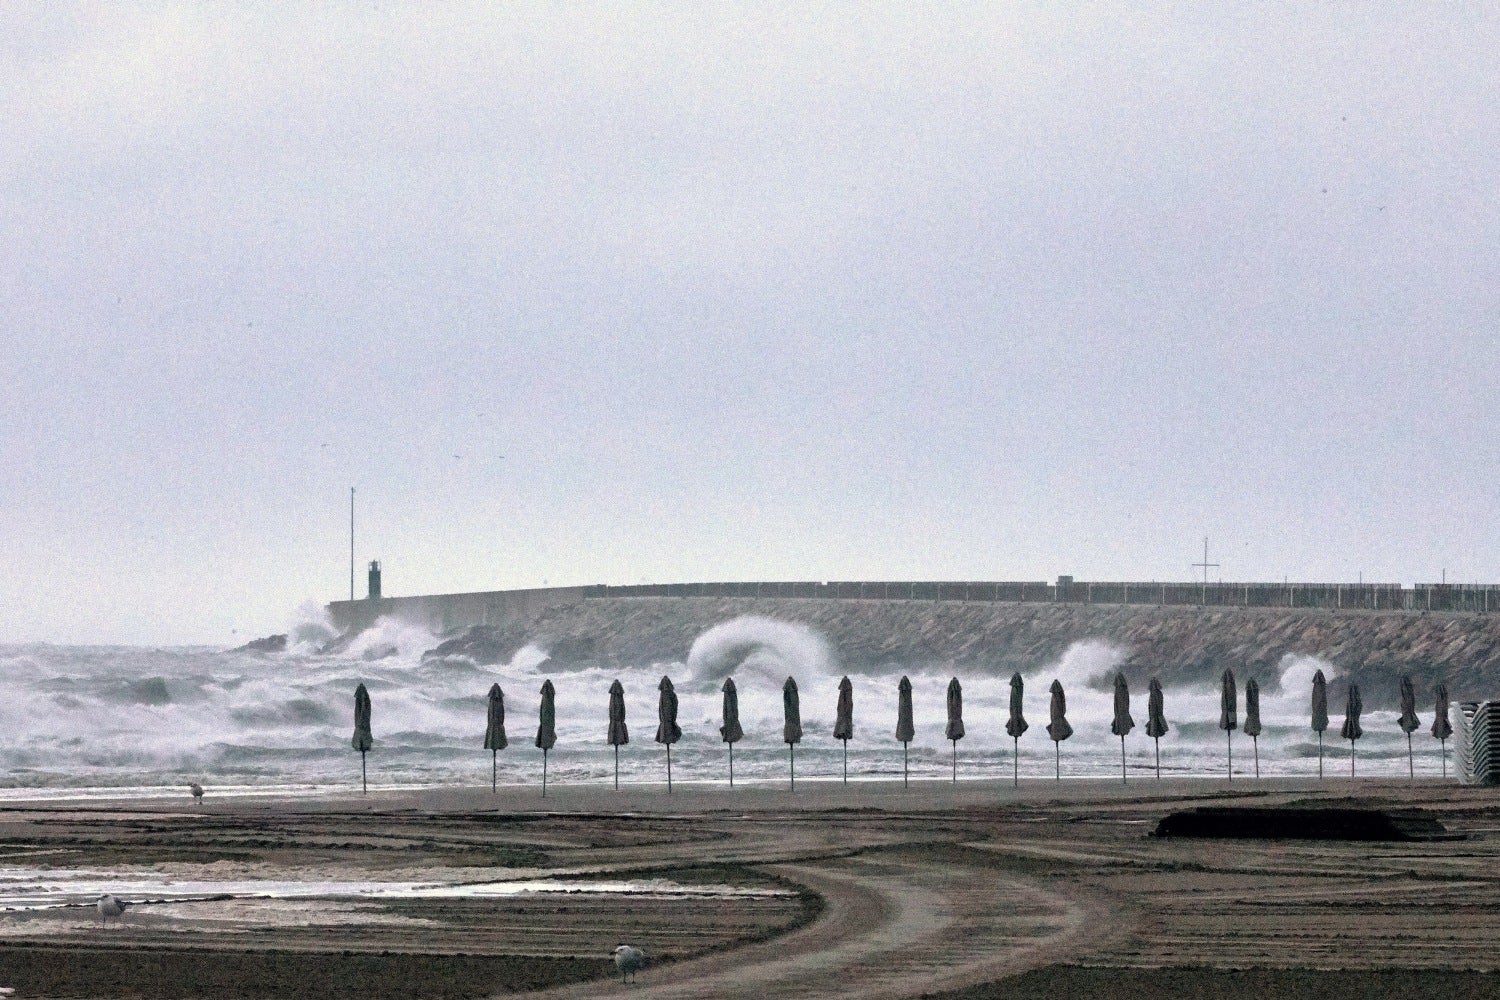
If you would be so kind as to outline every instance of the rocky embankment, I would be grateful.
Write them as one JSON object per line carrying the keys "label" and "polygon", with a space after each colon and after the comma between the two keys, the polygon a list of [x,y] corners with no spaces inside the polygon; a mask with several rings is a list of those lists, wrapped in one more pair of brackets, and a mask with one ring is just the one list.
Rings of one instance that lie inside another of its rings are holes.
{"label": "rocky embankment", "polygon": [[[1331,662],[1347,678],[1358,681],[1368,707],[1389,707],[1396,699],[1395,677],[1409,673],[1424,701],[1437,681],[1445,679],[1455,699],[1500,697],[1500,614],[1375,613],[1291,610],[943,602],[710,598],[605,598],[545,609],[524,623],[470,629],[429,651],[428,657],[462,657],[483,664],[506,662],[528,642],[548,650],[556,667],[685,661],[694,640],[709,628],[741,616],[756,615],[805,624],[826,638],[841,669],[858,673],[929,664],[951,664],[955,670],[993,674],[1034,671],[1058,660],[1073,644],[1093,639],[1119,648],[1127,678],[1142,683],[1153,674],[1167,684],[1214,680],[1225,667],[1272,685],[1286,654],[1312,655]],[[1343,680],[1333,679],[1331,696],[1342,696]]]}

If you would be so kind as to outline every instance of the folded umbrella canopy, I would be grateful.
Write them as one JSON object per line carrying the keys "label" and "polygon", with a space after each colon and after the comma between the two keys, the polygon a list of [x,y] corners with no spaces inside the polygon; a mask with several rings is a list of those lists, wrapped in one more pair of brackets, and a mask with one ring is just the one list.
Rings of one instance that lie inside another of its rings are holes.
{"label": "folded umbrella canopy", "polygon": [[506,748],[508,744],[504,726],[505,712],[503,691],[496,682],[487,693],[487,726],[483,748],[492,750],[492,792],[497,790],[497,762],[498,750]]}
{"label": "folded umbrella canopy", "polygon": [[852,683],[846,674],[840,681],[836,713],[836,720],[833,733],[834,738],[843,742],[843,781],[847,784],[847,744],[854,734]]}
{"label": "folded umbrella canopy", "polygon": [[733,678],[726,678],[722,686],[723,699],[722,708],[722,723],[720,729],[722,741],[728,744],[729,760],[729,783],[733,788],[733,744],[743,738],[743,730],[739,720],[737,691]]}
{"label": "folded umbrella canopy", "polygon": [[1232,781],[1232,733],[1238,726],[1237,699],[1237,691],[1235,679],[1232,670],[1226,668],[1221,677],[1221,716],[1219,725],[1226,733],[1228,779]]}
{"label": "folded umbrella canopy", "polygon": [[373,739],[371,729],[371,701],[365,685],[361,682],[356,689],[354,698],[355,704],[355,726],[352,742],[353,748],[361,753],[362,793],[367,792],[366,769],[366,753],[373,747]]}
{"label": "folded umbrella canopy", "polygon": [[682,732],[677,723],[678,700],[669,677],[663,676],[659,684],[659,723],[654,740],[666,746],[667,779],[669,795],[672,790],[671,759],[671,745],[681,739]]}
{"label": "folded umbrella canopy", "polygon": [[626,724],[626,711],[623,686],[617,678],[609,688],[609,709],[608,743],[614,747],[615,768],[614,785],[618,790],[619,747],[629,743],[628,728]]}
{"label": "folded umbrella canopy", "polygon": [[1400,679],[1400,691],[1401,713],[1397,723],[1406,735],[1408,744],[1409,780],[1414,780],[1414,766],[1412,748],[1412,734],[1420,725],[1420,721],[1416,714],[1416,698],[1412,681],[1408,675],[1402,675]]}
{"label": "folded umbrella canopy", "polygon": [[903,786],[908,784],[908,745],[914,738],[914,730],[911,689],[911,684],[908,677],[902,676],[898,685],[898,719],[896,729],[896,737],[903,745]]}
{"label": "folded umbrella canopy", "polygon": [[535,744],[544,753],[544,764],[542,794],[546,798],[548,751],[556,744],[555,721],[555,691],[553,683],[547,678],[540,689],[541,699],[539,713],[539,724]]}
{"label": "folded umbrella canopy", "polygon": [[1442,755],[1442,776],[1446,779],[1446,739],[1452,735],[1452,728],[1449,716],[1449,694],[1445,683],[1438,683],[1435,689],[1435,716],[1431,731],[1434,737],[1440,739]]}
{"label": "folded umbrella canopy", "polygon": [[1252,738],[1254,757],[1254,777],[1259,778],[1258,763],[1258,736],[1262,731],[1260,717],[1258,696],[1259,694],[1258,683],[1253,677],[1245,684],[1245,719],[1242,729],[1243,733]]}
{"label": "folded umbrella canopy", "polygon": [[1130,697],[1127,682],[1122,672],[1117,672],[1114,684],[1113,704],[1114,716],[1111,725],[1111,732],[1120,738],[1121,749],[1122,785],[1127,781],[1126,769],[1125,736],[1133,729],[1135,724],[1129,710]]}
{"label": "folded umbrella canopy", "polygon": [[1315,672],[1312,683],[1311,726],[1318,736],[1318,758],[1319,778],[1323,778],[1323,734],[1328,727],[1329,721],[1327,701],[1326,682],[1323,672],[1319,669]]}
{"label": "folded umbrella canopy", "polygon": [[1156,779],[1160,779],[1160,764],[1159,741],[1170,729],[1164,717],[1164,700],[1163,691],[1158,679],[1153,676],[1148,685],[1148,720],[1146,732],[1155,742],[1155,757]]}
{"label": "folded umbrella canopy", "polygon": [[1351,742],[1351,778],[1355,777],[1355,741],[1363,736],[1363,732],[1360,723],[1360,715],[1362,711],[1362,703],[1357,684],[1350,683],[1346,705],[1346,716],[1341,732],[1342,738],[1347,739]]}
{"label": "folded umbrella canopy", "polygon": [[1066,701],[1063,687],[1059,680],[1055,679],[1050,688],[1050,721],[1046,728],[1050,738],[1055,742],[1055,780],[1060,780],[1060,742],[1068,738],[1074,733],[1066,718]]}
{"label": "folded umbrella canopy", "polygon": [[800,716],[800,705],[798,689],[795,679],[788,675],[783,687],[784,727],[783,737],[789,748],[790,783],[793,790],[795,789],[795,744],[801,741],[803,734]]}
{"label": "folded umbrella canopy", "polygon": [[946,695],[947,721],[944,736],[952,742],[953,752],[953,780],[956,784],[956,740],[963,738],[965,732],[962,717],[962,692],[960,683],[956,677],[950,680]]}
{"label": "folded umbrella canopy", "polygon": [[1014,673],[1009,683],[1010,688],[1009,703],[1009,716],[1006,726],[1007,734],[1013,737],[1013,786],[1018,787],[1018,739],[1029,727],[1023,713],[1024,681],[1019,673]]}

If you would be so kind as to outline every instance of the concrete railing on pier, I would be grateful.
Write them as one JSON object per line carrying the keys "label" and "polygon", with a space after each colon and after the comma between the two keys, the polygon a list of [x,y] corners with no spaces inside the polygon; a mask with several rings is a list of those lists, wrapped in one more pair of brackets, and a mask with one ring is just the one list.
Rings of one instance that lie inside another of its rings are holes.
{"label": "concrete railing on pier", "polygon": [[1097,582],[1064,580],[1054,583],[1039,581],[984,582],[715,582],[682,584],[598,585],[582,588],[585,598],[661,598],[704,597],[962,601],[1263,608],[1297,608],[1343,610],[1480,612],[1500,611],[1500,587],[1492,585],[1420,584],[1408,589],[1398,584],[1265,583]]}

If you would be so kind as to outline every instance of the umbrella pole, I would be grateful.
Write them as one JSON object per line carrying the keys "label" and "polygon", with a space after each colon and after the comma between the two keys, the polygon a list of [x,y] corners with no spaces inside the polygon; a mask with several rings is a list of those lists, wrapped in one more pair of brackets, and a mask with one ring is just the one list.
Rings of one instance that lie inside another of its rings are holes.
{"label": "umbrella pole", "polygon": [[733,788],[733,744],[732,742],[728,744],[729,750],[729,779],[730,787]]}
{"label": "umbrella pole", "polygon": [[618,785],[619,753],[618,744],[615,744],[614,749],[614,786],[615,790],[618,790]]}
{"label": "umbrella pole", "polygon": [[953,783],[956,783],[956,739],[952,741],[953,751]]}
{"label": "umbrella pole", "polygon": [[1054,739],[1055,755],[1055,781],[1060,781],[1060,742],[1055,740]]}
{"label": "umbrella pole", "polygon": [[672,791],[671,762],[670,751],[670,744],[666,744],[667,771],[668,791],[670,795]]}
{"label": "umbrella pole", "polygon": [[1356,746],[1355,741],[1351,738],[1351,779],[1355,778],[1355,752]]}
{"label": "umbrella pole", "polygon": [[1154,737],[1155,749],[1155,765],[1156,779],[1160,781],[1160,762],[1159,737]]}
{"label": "umbrella pole", "polygon": [[1323,779],[1323,733],[1319,729],[1318,734],[1319,757],[1318,755],[1319,780]]}
{"label": "umbrella pole", "polygon": [[908,787],[909,783],[908,774],[908,744],[903,740],[903,787]]}
{"label": "umbrella pole", "polygon": [[1258,736],[1252,736],[1252,740],[1254,757],[1254,775],[1257,780],[1259,778],[1258,761]]}
{"label": "umbrella pole", "polygon": [[843,745],[843,783],[847,785],[847,738],[841,741]]}
{"label": "umbrella pole", "polygon": [[547,778],[547,751],[544,747],[544,767],[542,789],[542,797],[546,798]]}
{"label": "umbrella pole", "polygon": [[492,749],[492,793],[497,792],[497,750]]}
{"label": "umbrella pole", "polygon": [[1013,737],[1013,787],[1018,788],[1018,737]]}
{"label": "umbrella pole", "polygon": [[1442,777],[1446,779],[1446,738],[1440,740],[1441,748],[1442,772]]}
{"label": "umbrella pole", "polygon": [[795,786],[795,744],[789,743],[790,787],[794,792]]}
{"label": "umbrella pole", "polygon": [[1125,743],[1123,734],[1120,738],[1121,746],[1122,776],[1122,785],[1127,783],[1126,768]]}
{"label": "umbrella pole", "polygon": [[1232,730],[1226,729],[1227,763],[1227,770],[1228,780],[1232,782]]}
{"label": "umbrella pole", "polygon": [[1412,742],[1411,733],[1407,732],[1408,742],[1409,779],[1414,781],[1414,765],[1412,753]]}
{"label": "umbrella pole", "polygon": [[362,794],[367,793],[366,766],[366,752],[361,750],[361,765],[362,787]]}

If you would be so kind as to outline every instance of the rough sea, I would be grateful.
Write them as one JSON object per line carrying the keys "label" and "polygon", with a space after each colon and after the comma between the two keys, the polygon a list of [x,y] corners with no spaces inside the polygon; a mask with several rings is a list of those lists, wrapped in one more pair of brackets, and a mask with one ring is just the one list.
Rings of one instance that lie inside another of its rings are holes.
{"label": "rough sea", "polygon": [[[619,752],[621,783],[664,782],[665,752],[655,741],[658,682],[670,675],[680,700],[681,741],[672,750],[674,782],[725,781],[727,754],[719,735],[722,677],[735,676],[745,737],[734,749],[736,782],[785,782],[789,750],[782,741],[782,683],[789,674],[799,683],[804,739],[795,749],[798,781],[839,778],[844,748],[831,736],[841,671],[823,639],[803,626],[751,617],[724,623],[701,635],[684,662],[642,663],[616,670],[556,668],[538,646],[526,646],[506,665],[480,666],[462,659],[422,659],[441,640],[421,629],[384,620],[338,654],[319,653],[334,633],[319,609],[303,610],[285,653],[252,653],[205,647],[1,645],[0,798],[102,794],[181,794],[185,783],[199,780],[221,794],[237,790],[309,794],[358,787],[360,757],[351,749],[353,689],[362,680],[372,693],[375,746],[368,759],[371,786],[481,785],[490,781],[491,754],[483,749],[488,688],[497,681],[505,691],[509,745],[498,757],[501,783],[539,783],[543,756],[534,746],[540,686],[550,676],[557,689],[557,743],[548,760],[551,783],[601,785],[613,781],[614,753],[606,743],[608,688],[617,677],[625,687],[631,743]],[[1084,642],[1025,678],[1028,730],[1018,743],[1022,779],[1052,779],[1055,748],[1046,735],[1049,684],[1062,680],[1075,735],[1060,745],[1062,778],[1112,778],[1120,775],[1120,740],[1111,734],[1113,669],[1122,652],[1103,643]],[[908,758],[913,779],[950,779],[954,747],[943,738],[949,670],[895,665],[878,673],[853,673],[856,733],[847,750],[850,780],[900,777],[904,750],[894,737],[898,678],[906,672],[913,683],[916,733]],[[1232,737],[1235,779],[1252,775],[1257,751],[1262,776],[1316,776],[1318,743],[1308,724],[1311,677],[1316,668],[1333,678],[1338,669],[1310,656],[1287,656],[1275,677],[1260,676],[1263,731],[1256,744],[1237,731]],[[1162,775],[1224,776],[1226,751],[1217,684],[1164,692],[1170,733],[1159,742]],[[960,674],[967,734],[957,745],[958,779],[1011,777],[1014,751],[1006,729],[1009,675]],[[1391,711],[1365,712],[1355,768],[1361,777],[1406,775],[1408,744]],[[1146,690],[1131,691],[1135,729],[1124,741],[1132,781],[1154,774],[1153,741],[1145,736]],[[1331,703],[1323,766],[1330,780],[1349,774],[1349,743],[1338,738],[1343,706]],[[1423,726],[1413,736],[1417,775],[1438,775],[1440,744],[1430,736],[1431,706],[1419,706]],[[743,650],[747,637],[758,645],[748,659],[726,662],[727,650]]]}

